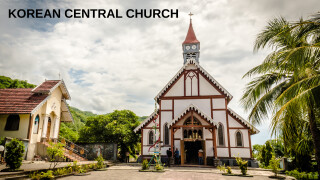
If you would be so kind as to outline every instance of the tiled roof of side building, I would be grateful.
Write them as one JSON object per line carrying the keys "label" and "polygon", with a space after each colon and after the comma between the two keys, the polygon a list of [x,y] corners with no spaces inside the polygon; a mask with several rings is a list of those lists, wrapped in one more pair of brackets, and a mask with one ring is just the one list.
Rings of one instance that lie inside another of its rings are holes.
{"label": "tiled roof of side building", "polygon": [[11,114],[15,113],[20,114],[27,113],[31,113],[33,109],[35,109],[41,102],[45,100],[48,96],[47,94],[37,94],[33,92],[31,88],[24,88],[22,89],[0,89],[0,114]]}
{"label": "tiled roof of side building", "polygon": [[45,81],[41,84],[32,90],[32,92],[37,93],[49,93],[51,89],[57,85],[61,80],[47,80]]}

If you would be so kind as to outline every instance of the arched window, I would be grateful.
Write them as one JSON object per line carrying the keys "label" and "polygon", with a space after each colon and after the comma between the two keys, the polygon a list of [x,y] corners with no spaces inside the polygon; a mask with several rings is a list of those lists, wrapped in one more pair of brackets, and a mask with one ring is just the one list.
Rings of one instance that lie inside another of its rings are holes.
{"label": "arched window", "polygon": [[154,134],[152,130],[150,130],[149,133],[149,141],[148,141],[150,145],[154,144]]}
{"label": "arched window", "polygon": [[224,131],[223,133],[224,129],[223,131],[223,126],[220,122],[219,124],[218,131],[218,142],[219,146],[224,146]]}
{"label": "arched window", "polygon": [[197,96],[198,94],[198,76],[196,72],[191,70],[185,77],[185,90],[186,96]]}
{"label": "arched window", "polygon": [[164,143],[165,145],[169,145],[169,129],[167,124],[168,123],[164,124]]}
{"label": "arched window", "polygon": [[188,138],[188,134],[187,130],[184,130],[184,138]]}
{"label": "arched window", "polygon": [[240,131],[239,131],[237,132],[236,133],[236,145],[240,147],[244,146],[243,145],[242,139],[242,135]]}
{"label": "arched window", "polygon": [[200,140],[203,136],[202,135],[202,131],[200,130],[198,132],[199,138]]}
{"label": "arched window", "polygon": [[5,130],[12,131],[19,130],[19,125],[20,119],[19,115],[9,115],[6,122],[5,129]]}
{"label": "arched window", "polygon": [[34,121],[33,133],[36,134],[38,133],[39,122],[40,120],[39,115],[37,115]]}

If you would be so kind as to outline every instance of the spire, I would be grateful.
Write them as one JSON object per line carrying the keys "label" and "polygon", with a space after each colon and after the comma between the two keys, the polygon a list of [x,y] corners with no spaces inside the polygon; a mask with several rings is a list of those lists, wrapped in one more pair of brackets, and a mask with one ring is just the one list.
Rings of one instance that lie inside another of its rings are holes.
{"label": "spire", "polygon": [[193,29],[191,16],[193,15],[190,11],[189,17],[190,15],[190,22],[188,32],[184,42],[182,43],[184,44],[199,43],[200,43],[197,39]]}

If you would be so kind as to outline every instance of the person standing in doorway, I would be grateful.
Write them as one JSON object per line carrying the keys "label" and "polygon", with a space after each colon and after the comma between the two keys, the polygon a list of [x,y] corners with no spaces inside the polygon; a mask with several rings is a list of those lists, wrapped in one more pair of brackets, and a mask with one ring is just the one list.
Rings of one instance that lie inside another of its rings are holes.
{"label": "person standing in doorway", "polygon": [[175,162],[175,164],[179,164],[180,154],[179,150],[178,149],[177,147],[174,154]]}
{"label": "person standing in doorway", "polygon": [[166,151],[168,160],[167,162],[169,168],[170,166],[172,154],[171,148],[170,148]]}
{"label": "person standing in doorway", "polygon": [[201,148],[198,153],[199,165],[202,165],[203,163],[203,151]]}

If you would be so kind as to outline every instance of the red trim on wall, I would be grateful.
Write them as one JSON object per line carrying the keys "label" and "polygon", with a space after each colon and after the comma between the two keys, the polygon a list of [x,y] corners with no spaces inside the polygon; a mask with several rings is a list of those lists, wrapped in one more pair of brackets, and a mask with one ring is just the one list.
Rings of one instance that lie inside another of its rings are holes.
{"label": "red trim on wall", "polygon": [[172,96],[162,97],[159,99],[164,100],[179,99],[207,99],[214,98],[212,99],[220,98],[224,98],[224,96],[222,95],[207,95],[205,96]]}
{"label": "red trim on wall", "polygon": [[[159,102],[159,131],[160,143],[161,141],[161,133],[162,135],[161,130],[161,125],[162,127],[161,120],[161,113],[162,115],[161,110],[161,99]],[[162,138],[162,140],[163,140],[163,139]]]}
{"label": "red trim on wall", "polygon": [[242,120],[240,120],[236,117],[231,114],[229,110],[227,111],[228,113],[226,114],[228,114],[240,124],[245,128],[249,128],[242,122],[240,121]]}
{"label": "red trim on wall", "polygon": [[174,143],[174,136],[173,127],[169,128],[171,129],[171,149],[173,155],[174,153],[174,149],[173,151]]}
{"label": "red trim on wall", "polygon": [[251,128],[243,127],[229,127],[229,129],[249,129]]}
{"label": "red trim on wall", "polygon": [[172,119],[174,119],[174,99],[172,99]]}
{"label": "red trim on wall", "polygon": [[251,136],[250,129],[248,129],[248,135],[249,141],[250,153],[250,157],[252,160],[252,151],[251,140]]}
{"label": "red trim on wall", "polygon": [[163,111],[172,111],[172,109],[162,109],[164,110],[160,110]]}
{"label": "red trim on wall", "polygon": [[141,129],[141,155],[143,155],[143,129]]}
{"label": "red trim on wall", "polygon": [[213,148],[214,152],[214,157],[217,158],[217,151],[216,136],[216,132],[215,134],[216,130],[215,132],[216,128],[214,127],[213,127],[213,133],[212,131],[213,140],[213,144],[214,148],[213,146],[214,150]]}
{"label": "red trim on wall", "polygon": [[185,71],[182,73],[184,77],[184,96],[186,96],[186,77],[185,79],[186,75],[186,72]]}
{"label": "red trim on wall", "polygon": [[226,111],[226,109],[212,109],[212,111]]}
{"label": "red trim on wall", "polygon": [[200,84],[199,71],[197,71],[198,85],[198,96],[200,96]]}
{"label": "red trim on wall", "polygon": [[213,106],[213,101],[212,103],[213,100],[211,96],[210,100],[210,104],[211,108],[210,106],[211,112],[211,117],[213,120],[213,110],[212,112]]}
{"label": "red trim on wall", "polygon": [[[229,127],[228,116],[227,110],[226,111],[226,120],[227,128],[228,142],[229,157],[230,158],[231,157],[231,153],[230,142]],[[226,110],[227,108],[227,99],[225,99],[225,104]]]}

